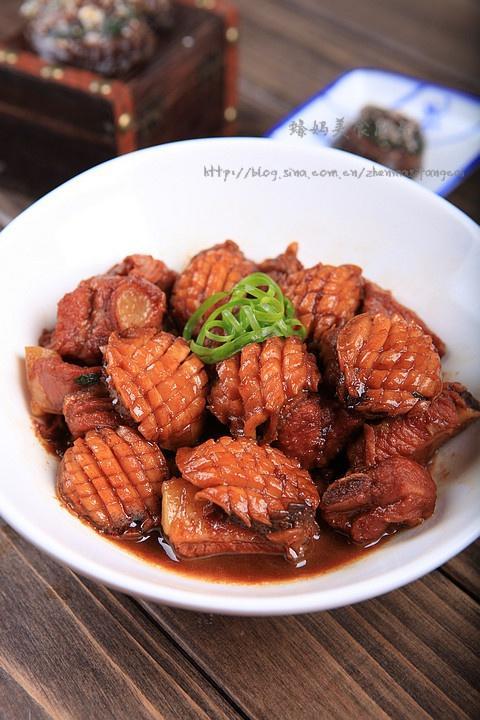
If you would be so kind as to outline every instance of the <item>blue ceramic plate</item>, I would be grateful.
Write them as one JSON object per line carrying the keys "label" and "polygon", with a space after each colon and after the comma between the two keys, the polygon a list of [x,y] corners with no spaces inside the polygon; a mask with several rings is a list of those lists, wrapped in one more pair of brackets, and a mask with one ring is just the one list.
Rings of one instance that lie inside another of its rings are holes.
{"label": "blue ceramic plate", "polygon": [[269,137],[295,143],[329,146],[333,144],[343,128],[355,120],[365,105],[372,104],[403,112],[416,119],[421,125],[426,141],[421,173],[415,180],[421,185],[443,196],[449,193],[467,177],[480,162],[480,97],[472,95],[401,74],[368,68],[358,68],[345,73],[297,108],[268,133]]}

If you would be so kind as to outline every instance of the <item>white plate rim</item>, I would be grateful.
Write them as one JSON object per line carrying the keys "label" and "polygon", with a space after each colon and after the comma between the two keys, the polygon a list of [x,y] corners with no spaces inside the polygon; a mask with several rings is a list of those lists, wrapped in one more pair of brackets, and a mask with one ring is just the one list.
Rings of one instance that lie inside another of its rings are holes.
{"label": "white plate rim", "polygon": [[[417,558],[376,578],[373,591],[371,579],[349,584],[347,592],[340,588],[311,591],[302,588],[298,595],[283,597],[255,597],[254,592],[255,585],[238,585],[246,590],[245,596],[216,597],[206,592],[179,589],[168,587],[165,592],[161,584],[131,578],[127,574],[114,571],[94,562],[88,561],[88,568],[82,555],[71,550],[61,541],[33,527],[17,508],[13,506],[0,491],[0,504],[3,517],[17,532],[56,560],[84,576],[115,589],[143,599],[170,606],[211,613],[230,615],[258,616],[298,614],[331,609],[379,596],[413,581],[442,565],[480,536],[480,517],[477,527],[467,527],[453,539],[421,558]],[[179,146],[215,143],[255,144],[272,143],[268,138],[214,138],[183,141],[145,149],[110,160],[75,177],[49,193],[24,211],[0,233],[0,242],[8,241],[16,225],[24,216],[35,213],[38,206],[49,202],[52,196],[74,191],[76,185],[85,175],[104,171],[104,166],[135,161],[140,153],[165,152],[174,151]],[[424,194],[426,200],[440,206],[460,222],[478,230],[477,224],[460,210],[439,196],[405,178],[397,177],[394,182],[406,183],[412,192]],[[366,161],[361,158],[339,150],[327,148],[308,148],[311,153],[342,153],[349,156],[349,161],[361,167]],[[221,588],[222,584],[218,583],[216,587]]]}

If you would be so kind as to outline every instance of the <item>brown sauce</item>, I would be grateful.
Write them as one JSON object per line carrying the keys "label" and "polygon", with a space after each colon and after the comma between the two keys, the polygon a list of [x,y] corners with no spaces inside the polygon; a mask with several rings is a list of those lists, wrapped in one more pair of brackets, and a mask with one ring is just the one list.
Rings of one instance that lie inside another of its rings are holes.
{"label": "brown sauce", "polygon": [[220,583],[255,584],[301,580],[333,570],[366,556],[385,542],[386,538],[373,546],[366,548],[353,544],[345,537],[322,524],[320,539],[313,542],[304,567],[297,568],[280,556],[258,555],[244,555],[218,556],[189,560],[176,561],[170,558],[162,545],[164,541],[156,533],[139,541],[111,538],[107,539],[142,560],[158,566],[163,569],[201,580]]}
{"label": "brown sauce", "polygon": [[41,444],[48,453],[60,458],[62,457],[67,449],[73,442],[72,437],[61,415],[48,415],[46,414],[40,417],[32,418],[32,423],[35,435]]}
{"label": "brown sauce", "polygon": [[[312,542],[303,567],[296,567],[281,556],[269,555],[242,555],[218,556],[178,561],[169,556],[172,552],[159,533],[153,533],[139,540],[104,536],[105,539],[116,544],[121,549],[134,555],[140,560],[157,566],[162,569],[200,580],[221,583],[254,584],[288,582],[305,579],[331,571],[360,559],[373,551],[384,543],[388,537],[367,548],[354,544],[345,536],[333,531],[329,526],[321,522],[320,538]],[[46,450],[60,459],[73,441],[61,416],[45,416],[44,418],[32,420],[36,435]]]}

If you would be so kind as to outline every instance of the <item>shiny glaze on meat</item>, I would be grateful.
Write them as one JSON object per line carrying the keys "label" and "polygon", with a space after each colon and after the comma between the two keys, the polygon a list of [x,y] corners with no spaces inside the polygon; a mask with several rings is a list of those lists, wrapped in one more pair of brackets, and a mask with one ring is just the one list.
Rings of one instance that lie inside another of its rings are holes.
{"label": "shiny glaze on meat", "polygon": [[432,402],[424,401],[420,402],[407,414],[399,417],[388,418],[376,424],[365,424],[359,438],[349,446],[348,455],[352,467],[355,468],[373,465],[393,455],[399,455],[410,458],[424,464],[429,462],[438,448],[480,417],[480,403],[459,383],[445,383],[442,392]]}
{"label": "shiny glaze on meat", "polygon": [[357,543],[366,544],[376,542],[386,534],[403,527],[414,527],[430,517],[434,511],[436,499],[436,486],[428,469],[410,459],[398,456],[392,456],[372,467],[349,473],[345,477],[335,480],[324,492],[321,499],[322,518],[331,526],[347,534]]}
{"label": "shiny glaze on meat", "polygon": [[296,310],[297,316],[307,330],[308,336],[318,347],[324,333],[334,327],[339,327],[354,316],[361,302],[363,289],[363,280],[360,268],[354,265],[331,266],[320,263],[311,268],[300,270],[288,276],[281,285],[283,292],[292,302]]}
{"label": "shiny glaze on meat", "polygon": [[347,407],[366,415],[401,415],[413,408],[420,399],[433,399],[441,392],[442,386],[440,358],[429,336],[415,323],[408,323],[398,315],[390,317],[381,314],[373,315],[365,313],[354,317],[334,335],[334,352],[329,356],[330,366],[327,376],[336,378],[337,394]]}
{"label": "shiny glaze on meat", "polygon": [[242,278],[247,276],[256,270],[256,265],[245,257],[237,245],[231,239],[197,254],[178,277],[173,287],[171,302],[172,314],[179,328],[183,328],[188,319],[208,297],[217,292],[231,290]]}
{"label": "shiny glaze on meat", "polygon": [[135,276],[97,276],[81,282],[75,290],[65,295],[58,303],[57,320],[54,330],[48,338],[48,347],[58,352],[63,357],[89,364],[96,364],[102,360],[101,348],[106,344],[110,335],[114,331],[122,332],[130,328],[152,327],[161,328],[166,308],[166,295],[160,288],[141,277]]}
{"label": "shiny glaze on meat", "polygon": [[160,535],[153,533],[136,542],[126,539],[109,538],[116,546],[146,562],[165,570],[191,578],[217,583],[258,585],[265,583],[291,582],[311,578],[342,567],[366,557],[383,546],[388,536],[375,545],[365,548],[351,542],[343,535],[334,531],[320,520],[320,538],[311,544],[306,554],[306,562],[300,567],[285,561],[282,554],[277,555],[261,554],[229,555],[177,560]]}
{"label": "shiny glaze on meat", "polygon": [[332,462],[342,450],[353,433],[363,426],[363,421],[359,416],[347,411],[344,406],[325,392],[298,395],[283,406],[279,419],[276,446],[289,457],[296,458],[304,468],[308,469],[325,467]]}
{"label": "shiny glaze on meat", "polygon": [[160,510],[161,484],[169,475],[164,457],[157,446],[147,442],[134,430],[121,426],[114,430],[106,427],[88,431],[84,438],[78,438],[71,447],[67,449],[59,466],[57,476],[57,489],[60,496],[73,511],[103,533],[118,535],[126,533],[137,535],[158,525],[160,521]]}
{"label": "shiny glaze on meat", "polygon": [[163,261],[154,258],[150,255],[133,254],[128,256],[121,262],[113,266],[105,275],[134,276],[141,277],[157,286],[168,295],[177,277],[177,273],[169,268]]}
{"label": "shiny glaze on meat", "polygon": [[211,439],[194,448],[182,448],[177,452],[176,463],[182,478],[198,488],[195,498],[208,501],[220,507],[232,520],[239,521],[244,527],[256,529],[267,536],[269,542],[280,545],[284,550],[287,558],[296,562],[303,558],[306,550],[317,534],[315,512],[319,502],[318,491],[308,472],[300,468],[298,462],[287,457],[278,450],[266,445],[260,446],[252,440],[243,437],[235,439],[225,436],[215,441]]}
{"label": "shiny glaze on meat", "polygon": [[446,350],[445,344],[426,324],[414,311],[397,301],[391,292],[370,281],[366,280],[364,286],[364,294],[361,312],[373,314],[381,313],[390,317],[394,315],[399,315],[408,322],[413,322],[420,326],[426,335],[430,335],[435,346],[441,358],[445,354]]}
{"label": "shiny glaze on meat", "polygon": [[[315,391],[320,381],[320,375],[314,356],[307,351],[307,346],[297,337],[280,338],[272,337],[261,343],[250,343],[234,356],[216,365],[216,378],[213,382],[209,398],[209,408],[220,421],[229,427],[233,435],[243,435],[252,439],[261,438],[266,442],[271,442],[276,439],[279,414],[287,401],[307,391]],[[262,424],[265,428],[260,432]]]}
{"label": "shiny glaze on meat", "polygon": [[297,256],[298,247],[298,243],[291,243],[283,253],[275,257],[264,260],[258,267],[259,271],[263,272],[269,276],[280,285],[285,284],[289,276],[304,269],[303,265]]}
{"label": "shiny glaze on meat", "polygon": [[205,417],[207,375],[200,359],[191,352],[185,340],[166,332],[156,332],[153,328],[124,334],[112,333],[105,349],[105,364],[108,381],[113,393],[134,423],[138,424],[138,430],[147,440],[158,442],[162,448],[174,449],[183,445],[191,445],[199,440]]}
{"label": "shiny glaze on meat", "polygon": [[[361,269],[354,265],[302,267],[293,244],[282,254],[255,266],[231,240],[198,254],[176,280],[170,310],[165,296],[176,276],[163,262],[147,255],[130,255],[105,273],[85,281],[60,301],[56,328],[43,333],[40,347],[26,349],[26,366],[32,406],[40,432],[63,458],[58,471],[58,495],[70,510],[105,535],[139,538],[143,543],[129,547],[183,573],[229,582],[261,582],[308,577],[362,556],[367,546],[404,527],[411,527],[428,518],[435,509],[436,488],[426,464],[440,445],[480,416],[478,403],[460,383],[442,383],[439,352],[445,347],[416,314],[379,286],[363,279]],[[216,366],[205,366],[176,332],[183,323],[182,314],[216,290],[227,289],[258,266],[273,275],[287,291],[309,333],[305,344],[297,338],[272,338],[245,346],[240,353]]]}

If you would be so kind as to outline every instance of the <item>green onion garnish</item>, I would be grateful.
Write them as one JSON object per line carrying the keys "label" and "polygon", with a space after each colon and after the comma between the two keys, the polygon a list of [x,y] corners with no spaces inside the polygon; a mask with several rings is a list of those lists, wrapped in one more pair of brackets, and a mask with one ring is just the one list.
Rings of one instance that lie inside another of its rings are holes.
{"label": "green onion garnish", "polygon": [[90,386],[96,384],[100,382],[101,377],[100,373],[91,372],[77,376],[74,380],[78,385],[83,386]]}
{"label": "green onion garnish", "polygon": [[[215,293],[202,303],[195,313],[190,317],[184,329],[183,336],[190,344],[190,349],[205,363],[210,364],[225,360],[241,350],[245,345],[255,342],[262,342],[270,337],[281,337],[298,336],[303,340],[306,336],[306,329],[295,316],[295,310],[290,300],[284,296],[279,286],[267,274],[256,272],[243,279],[229,292]],[[208,312],[195,341],[193,335],[199,322]],[[224,304],[217,305],[224,299]],[[209,340],[208,347],[204,344]]]}

